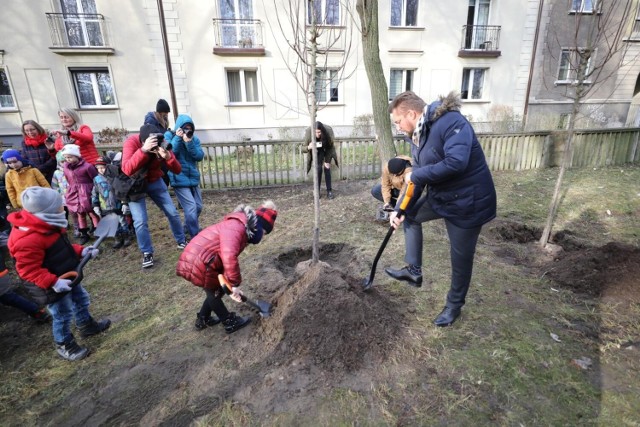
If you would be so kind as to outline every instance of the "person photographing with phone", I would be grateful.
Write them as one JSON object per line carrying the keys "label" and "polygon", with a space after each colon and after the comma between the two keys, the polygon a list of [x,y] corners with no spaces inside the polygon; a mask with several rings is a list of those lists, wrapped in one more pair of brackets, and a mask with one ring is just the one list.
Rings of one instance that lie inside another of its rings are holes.
{"label": "person photographing with phone", "polygon": [[181,251],[186,245],[186,240],[179,214],[169,194],[167,186],[161,178],[163,174],[162,167],[166,166],[170,172],[178,174],[182,171],[182,167],[170,149],[170,144],[163,138],[164,130],[153,125],[145,124],[140,129],[140,133],[129,136],[124,142],[121,169],[125,175],[132,177],[142,173],[145,177],[146,187],[142,196],[136,200],[129,201],[129,208],[133,219],[136,236],[139,248],[143,255],[142,268],[151,268],[154,264],[154,251],[148,225],[148,217],[146,205],[146,195],[150,198],[166,216],[171,230],[178,247]]}
{"label": "person photographing with phone", "polygon": [[200,184],[200,174],[197,163],[205,157],[202,149],[200,140],[195,134],[195,126],[191,117],[187,115],[179,115],[176,121],[176,131],[170,143],[174,154],[182,169],[180,173],[168,172],[170,183],[184,212],[184,228],[189,234],[191,239],[200,232],[199,219],[203,205]]}

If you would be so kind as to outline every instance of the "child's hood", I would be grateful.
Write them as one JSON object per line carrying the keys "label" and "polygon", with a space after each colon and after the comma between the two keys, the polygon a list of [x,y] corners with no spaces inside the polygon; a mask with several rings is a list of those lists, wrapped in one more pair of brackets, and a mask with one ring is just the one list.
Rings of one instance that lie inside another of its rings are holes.
{"label": "child's hood", "polygon": [[15,231],[26,234],[37,233],[50,233],[56,231],[60,231],[60,227],[55,226],[48,223],[39,218],[24,209],[8,215],[7,220],[15,227],[12,233]]}

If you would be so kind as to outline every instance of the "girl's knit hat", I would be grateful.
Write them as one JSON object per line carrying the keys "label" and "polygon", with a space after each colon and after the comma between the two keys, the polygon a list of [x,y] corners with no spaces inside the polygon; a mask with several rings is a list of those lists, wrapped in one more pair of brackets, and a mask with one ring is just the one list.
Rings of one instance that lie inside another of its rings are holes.
{"label": "girl's knit hat", "polygon": [[276,206],[272,201],[268,200],[263,203],[263,205],[255,211],[259,222],[263,229],[268,235],[273,229],[274,225],[277,215]]}
{"label": "girl's knit hat", "polygon": [[80,153],[80,148],[78,145],[74,144],[68,144],[66,145],[65,145],[62,151],[64,156],[65,155],[72,155],[79,158],[83,158],[82,157]]}

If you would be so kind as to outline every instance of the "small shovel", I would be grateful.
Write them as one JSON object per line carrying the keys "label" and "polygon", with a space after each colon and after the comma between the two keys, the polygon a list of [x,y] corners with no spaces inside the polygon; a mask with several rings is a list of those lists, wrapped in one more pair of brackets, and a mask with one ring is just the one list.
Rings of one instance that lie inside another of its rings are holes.
{"label": "small shovel", "polygon": [[[96,228],[93,234],[99,238],[90,247],[97,248],[105,238],[115,236],[119,226],[119,221],[118,216],[114,213],[107,215],[101,219]],[[70,286],[75,286],[83,280],[83,268],[91,258],[91,254],[87,253],[82,259],[74,271],[70,271],[61,275],[60,278],[65,279],[72,279]]]}
{"label": "small shovel", "polygon": [[[273,310],[273,306],[269,303],[265,301],[261,300],[252,301],[244,295],[241,295],[242,302],[252,307],[258,311],[261,317],[266,318],[270,316]],[[218,278],[226,294],[231,294],[233,286],[228,282],[222,274],[218,274]]]}

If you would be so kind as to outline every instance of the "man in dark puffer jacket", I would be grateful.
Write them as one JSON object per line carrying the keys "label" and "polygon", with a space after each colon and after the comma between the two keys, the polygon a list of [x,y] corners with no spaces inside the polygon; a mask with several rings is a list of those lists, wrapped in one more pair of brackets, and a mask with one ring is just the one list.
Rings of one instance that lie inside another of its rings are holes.
{"label": "man in dark puffer jacket", "polygon": [[[412,138],[413,171],[405,176],[405,181],[413,183],[416,187],[406,217],[397,218],[397,212],[392,213],[390,219],[391,225],[397,228],[404,219],[405,243],[405,267],[401,269],[386,268],[387,274],[398,280],[402,280],[415,287],[420,287],[422,282],[422,252],[423,246],[422,223],[434,219],[444,218],[450,245],[452,277],[445,307],[434,322],[436,326],[450,326],[457,318],[461,312],[470,283],[476,245],[482,226],[496,217],[496,195],[494,183],[482,149],[471,125],[459,111],[462,102],[452,93],[428,105],[419,97],[411,91],[398,95],[390,104],[389,109],[393,122],[398,128]],[[428,192],[419,196],[426,187]]]}

